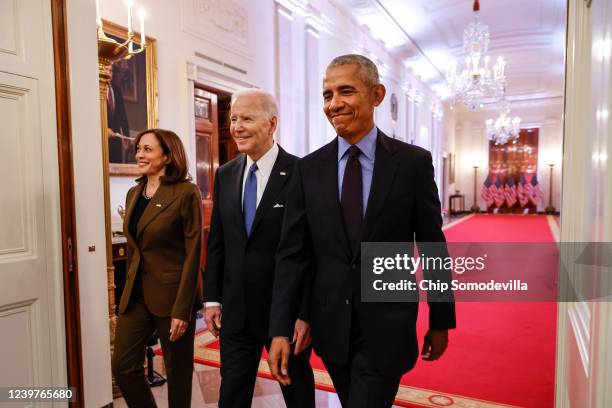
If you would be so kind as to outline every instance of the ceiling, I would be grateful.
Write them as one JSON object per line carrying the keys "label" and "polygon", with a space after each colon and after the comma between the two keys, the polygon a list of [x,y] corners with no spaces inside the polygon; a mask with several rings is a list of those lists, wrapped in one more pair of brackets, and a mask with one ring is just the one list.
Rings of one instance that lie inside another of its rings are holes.
{"label": "ceiling", "polygon": [[[489,54],[493,62],[499,56],[506,58],[507,99],[515,103],[560,101],[563,95],[566,10],[566,0],[480,0],[480,21],[489,26],[490,36]],[[443,98],[445,93],[444,78],[449,62],[453,60],[460,62],[464,59],[462,43],[463,30],[473,19],[472,0],[336,0],[356,21],[367,26],[372,35],[385,43],[385,47]]]}

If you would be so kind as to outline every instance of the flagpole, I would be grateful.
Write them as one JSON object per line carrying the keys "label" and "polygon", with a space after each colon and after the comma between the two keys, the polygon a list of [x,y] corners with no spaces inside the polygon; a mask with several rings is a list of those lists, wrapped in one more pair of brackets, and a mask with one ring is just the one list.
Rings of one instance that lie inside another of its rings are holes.
{"label": "flagpole", "polygon": [[479,166],[473,166],[474,170],[474,174],[473,195],[473,205],[470,210],[470,211],[474,213],[478,213],[480,212],[480,208],[477,202],[477,174]]}
{"label": "flagpole", "polygon": [[548,205],[545,210],[546,215],[547,214],[553,214],[557,213],[555,208],[552,204],[553,179],[553,171],[555,164],[551,163],[552,164],[548,164],[550,168],[549,181],[549,201]]}

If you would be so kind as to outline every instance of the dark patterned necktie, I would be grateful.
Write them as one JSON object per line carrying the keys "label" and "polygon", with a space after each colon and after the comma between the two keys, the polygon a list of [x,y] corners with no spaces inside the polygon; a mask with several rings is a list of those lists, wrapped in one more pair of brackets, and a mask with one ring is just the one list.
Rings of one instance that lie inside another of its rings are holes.
{"label": "dark patterned necktie", "polygon": [[355,250],[356,246],[360,240],[361,229],[362,225],[362,202],[363,198],[362,175],[362,170],[358,158],[361,153],[360,149],[353,144],[348,150],[348,158],[343,179],[341,197],[341,205],[346,231],[353,250]]}

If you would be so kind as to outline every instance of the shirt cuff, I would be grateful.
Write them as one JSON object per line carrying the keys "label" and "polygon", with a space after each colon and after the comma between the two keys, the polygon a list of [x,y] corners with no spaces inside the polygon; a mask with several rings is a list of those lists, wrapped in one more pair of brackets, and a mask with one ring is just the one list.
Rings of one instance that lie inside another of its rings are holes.
{"label": "shirt cuff", "polygon": [[219,302],[204,302],[204,305],[206,308],[211,307],[222,307],[222,304]]}

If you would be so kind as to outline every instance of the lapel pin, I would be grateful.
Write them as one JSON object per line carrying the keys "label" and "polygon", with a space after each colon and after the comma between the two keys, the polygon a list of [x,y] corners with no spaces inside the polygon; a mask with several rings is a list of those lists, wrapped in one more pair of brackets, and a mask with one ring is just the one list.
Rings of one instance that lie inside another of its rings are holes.
{"label": "lapel pin", "polygon": [[282,171],[280,173],[281,176],[285,176],[286,174],[286,172]]}

